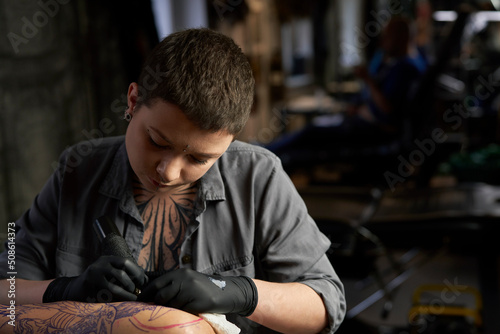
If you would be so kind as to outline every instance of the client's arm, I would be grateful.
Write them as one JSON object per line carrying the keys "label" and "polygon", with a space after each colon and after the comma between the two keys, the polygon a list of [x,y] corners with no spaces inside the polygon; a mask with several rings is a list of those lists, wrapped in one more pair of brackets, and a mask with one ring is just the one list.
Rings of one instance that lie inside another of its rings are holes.
{"label": "client's arm", "polygon": [[166,332],[170,334],[185,333],[205,333],[214,334],[212,327],[204,320],[192,314],[172,308],[135,302],[101,303],[87,303],[64,301],[55,303],[39,304],[16,305],[14,309],[9,305],[0,305],[0,333],[9,333],[20,332],[24,333],[59,332],[84,333],[90,332],[101,333],[122,333],[126,334],[135,332],[146,333],[161,333]]}

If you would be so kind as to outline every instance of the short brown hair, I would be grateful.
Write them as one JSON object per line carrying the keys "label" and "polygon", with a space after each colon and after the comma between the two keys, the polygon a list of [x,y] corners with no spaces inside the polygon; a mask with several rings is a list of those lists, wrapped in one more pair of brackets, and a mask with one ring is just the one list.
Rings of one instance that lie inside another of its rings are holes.
{"label": "short brown hair", "polygon": [[[242,130],[248,119],[254,98],[254,80],[252,70],[247,58],[231,38],[212,30],[204,28],[179,31],[164,38],[153,50],[144,65],[139,78],[138,106],[143,105],[149,106],[153,100],[159,98],[165,101],[176,105],[183,111],[187,118],[201,128],[215,132],[224,130],[235,136]],[[155,72],[156,84],[151,85],[147,78]]]}

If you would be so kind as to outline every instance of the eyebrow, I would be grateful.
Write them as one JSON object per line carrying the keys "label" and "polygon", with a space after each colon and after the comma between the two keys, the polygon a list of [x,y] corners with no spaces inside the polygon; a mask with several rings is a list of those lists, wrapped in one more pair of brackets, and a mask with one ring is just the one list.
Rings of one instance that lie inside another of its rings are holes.
{"label": "eyebrow", "polygon": [[[193,152],[187,152],[198,157],[200,157],[208,159],[212,158],[214,159],[219,157],[223,154],[215,153],[207,153],[197,152],[191,151]],[[172,142],[157,129],[153,126],[150,126],[150,130],[151,129],[159,136],[170,145],[173,146],[174,146]]]}

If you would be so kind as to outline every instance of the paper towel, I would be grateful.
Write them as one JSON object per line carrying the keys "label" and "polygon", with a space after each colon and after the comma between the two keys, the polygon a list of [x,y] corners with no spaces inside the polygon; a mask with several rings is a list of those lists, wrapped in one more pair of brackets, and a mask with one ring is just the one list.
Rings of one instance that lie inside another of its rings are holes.
{"label": "paper towel", "polygon": [[224,314],[202,313],[198,315],[210,324],[214,330],[216,334],[240,334],[240,329],[236,325],[232,323],[227,320]]}

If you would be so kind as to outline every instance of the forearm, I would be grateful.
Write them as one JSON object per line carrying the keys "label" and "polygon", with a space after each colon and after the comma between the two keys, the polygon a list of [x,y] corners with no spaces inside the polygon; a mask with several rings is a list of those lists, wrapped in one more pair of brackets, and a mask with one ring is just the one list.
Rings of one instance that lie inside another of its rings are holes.
{"label": "forearm", "polygon": [[7,279],[8,280],[0,280],[0,304],[10,304],[11,300],[15,300],[16,305],[42,303],[44,293],[52,280],[40,281],[35,281],[20,279],[15,279],[11,280]]}
{"label": "forearm", "polygon": [[258,290],[259,298],[257,307],[249,319],[274,330],[286,333],[317,333],[324,329],[328,323],[328,319],[325,306],[320,296],[312,289],[306,285],[299,283],[274,283],[258,280],[254,280]]}
{"label": "forearm", "polygon": [[203,333],[214,334],[212,327],[205,321],[199,317],[177,309],[134,302],[102,303],[87,303],[65,301],[56,303],[38,304],[28,304],[16,307],[12,312],[8,311],[7,305],[0,305],[0,333],[27,332],[31,329],[36,328],[37,332],[41,332],[90,333],[130,333],[134,332],[151,333],[167,332],[173,334],[196,333]]}

